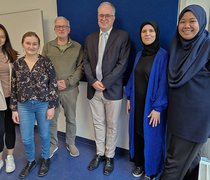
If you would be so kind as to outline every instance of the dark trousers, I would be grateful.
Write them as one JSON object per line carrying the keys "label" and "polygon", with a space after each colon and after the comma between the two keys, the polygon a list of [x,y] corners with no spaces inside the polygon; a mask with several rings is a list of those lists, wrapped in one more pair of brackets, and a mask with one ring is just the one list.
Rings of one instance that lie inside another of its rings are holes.
{"label": "dark trousers", "polygon": [[4,139],[5,137],[5,142],[7,149],[13,149],[15,145],[16,134],[15,133],[15,125],[12,119],[12,113],[9,107],[10,100],[9,96],[7,99],[6,97],[7,108],[8,106],[7,110],[3,111],[0,111],[0,152],[2,152],[4,148]]}
{"label": "dark trousers", "polygon": [[143,136],[137,133],[135,133],[134,136],[134,160],[135,166],[139,166],[138,167],[142,166],[144,169],[144,138],[142,137]]}
{"label": "dark trousers", "polygon": [[[185,140],[176,136],[172,135],[169,143],[169,147],[167,153],[166,161],[165,163],[165,167],[160,179],[163,180],[179,180],[188,179],[191,175],[195,168],[197,168],[200,160],[200,155],[199,153],[201,148],[203,144],[201,143],[196,143]],[[194,176],[194,180],[195,179],[199,178]]]}

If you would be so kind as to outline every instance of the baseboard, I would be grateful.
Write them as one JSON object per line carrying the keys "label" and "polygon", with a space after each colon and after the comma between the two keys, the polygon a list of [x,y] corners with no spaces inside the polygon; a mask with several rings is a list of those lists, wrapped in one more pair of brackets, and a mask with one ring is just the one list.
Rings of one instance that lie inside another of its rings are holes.
{"label": "baseboard", "polygon": [[[83,142],[81,143],[86,143],[86,144],[95,146],[95,141],[82,137],[77,136],[76,139],[76,141]],[[127,156],[129,153],[130,152],[126,149],[119,147],[117,147],[116,150],[116,154],[122,155],[126,154]],[[63,139],[65,143],[65,133],[60,131],[58,131],[58,137]],[[37,125],[35,125],[35,130],[38,130]],[[18,127],[17,129],[19,132],[19,125],[16,127]]]}
{"label": "baseboard", "polygon": [[[92,140],[82,137],[77,136],[76,139],[76,141],[83,142],[81,143],[86,143],[86,144],[95,146],[95,142],[96,141]],[[129,153],[130,152],[126,149],[119,147],[116,148],[116,153],[121,155],[124,154],[128,155]],[[64,139],[65,139],[65,134],[64,132],[58,131],[58,137]]]}

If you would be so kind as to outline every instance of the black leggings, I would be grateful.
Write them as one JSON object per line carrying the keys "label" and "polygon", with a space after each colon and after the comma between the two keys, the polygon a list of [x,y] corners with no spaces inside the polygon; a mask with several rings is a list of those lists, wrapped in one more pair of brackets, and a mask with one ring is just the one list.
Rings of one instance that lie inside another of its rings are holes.
{"label": "black leggings", "polygon": [[135,132],[134,135],[134,160],[135,166],[139,166],[140,168],[140,166],[144,168],[144,160],[145,162],[144,157],[144,140],[143,136]]}
{"label": "black leggings", "polygon": [[8,97],[7,99],[6,97],[7,108],[8,109],[4,111],[0,111],[0,152],[2,152],[4,148],[4,135],[5,137],[5,142],[7,149],[13,149],[15,145],[16,134],[15,131],[15,124],[12,119],[12,113],[10,107],[9,109],[10,97]]}

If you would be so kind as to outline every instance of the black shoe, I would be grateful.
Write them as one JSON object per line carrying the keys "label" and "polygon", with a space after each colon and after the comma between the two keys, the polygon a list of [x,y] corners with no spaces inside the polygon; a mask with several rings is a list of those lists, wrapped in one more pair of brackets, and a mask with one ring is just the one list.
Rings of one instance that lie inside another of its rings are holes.
{"label": "black shoe", "polygon": [[42,158],[40,168],[38,172],[38,176],[40,176],[41,177],[46,175],[49,169],[50,165],[50,158],[46,159]]}
{"label": "black shoe", "polygon": [[145,175],[145,178],[148,180],[155,180],[157,176],[153,175],[154,176],[149,176]]}
{"label": "black shoe", "polygon": [[103,175],[107,175],[111,174],[114,169],[114,158],[110,158],[106,157],[104,169],[103,173],[105,174]]}
{"label": "black shoe", "polygon": [[36,161],[35,160],[31,162],[28,161],[25,167],[24,167],[19,175],[19,178],[23,179],[24,178],[36,167]]}
{"label": "black shoe", "polygon": [[88,170],[92,171],[93,170],[97,168],[98,168],[98,167],[100,163],[100,162],[104,160],[104,156],[96,155],[92,161],[90,163],[88,167]]}
{"label": "black shoe", "polygon": [[141,177],[144,173],[144,168],[141,166],[136,166],[132,173],[133,176],[136,177]]}

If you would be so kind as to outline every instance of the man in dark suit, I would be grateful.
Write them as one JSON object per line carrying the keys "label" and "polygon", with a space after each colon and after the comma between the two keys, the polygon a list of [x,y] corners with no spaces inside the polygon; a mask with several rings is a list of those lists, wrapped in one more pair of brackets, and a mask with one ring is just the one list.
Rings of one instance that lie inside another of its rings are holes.
{"label": "man in dark suit", "polygon": [[96,155],[90,163],[88,167],[89,170],[93,170],[97,168],[102,160],[105,160],[104,173],[105,175],[109,175],[114,169],[114,159],[117,137],[118,121],[121,109],[123,94],[123,75],[126,69],[130,50],[130,40],[127,32],[113,28],[113,24],[115,20],[115,8],[110,2],[102,2],[98,8],[98,24],[100,28],[100,32],[93,33],[88,36],[85,43],[84,67],[86,76],[88,83],[87,97],[88,97],[92,114],[95,133],[96,151]]}

